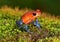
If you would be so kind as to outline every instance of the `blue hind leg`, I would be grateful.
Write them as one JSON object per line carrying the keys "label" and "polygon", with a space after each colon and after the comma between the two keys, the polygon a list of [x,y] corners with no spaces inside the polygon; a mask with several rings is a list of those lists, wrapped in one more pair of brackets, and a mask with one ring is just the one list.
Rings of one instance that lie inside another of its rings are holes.
{"label": "blue hind leg", "polygon": [[19,28],[23,28],[24,29],[28,32],[29,32],[28,25],[25,24],[24,26],[22,20],[18,20],[17,22],[16,20],[16,23]]}
{"label": "blue hind leg", "polygon": [[20,28],[22,28],[22,24],[23,24],[22,20],[17,20],[19,21],[16,21],[17,26]]}
{"label": "blue hind leg", "polygon": [[30,31],[28,27],[28,25],[25,25],[24,28],[27,32],[31,32]]}

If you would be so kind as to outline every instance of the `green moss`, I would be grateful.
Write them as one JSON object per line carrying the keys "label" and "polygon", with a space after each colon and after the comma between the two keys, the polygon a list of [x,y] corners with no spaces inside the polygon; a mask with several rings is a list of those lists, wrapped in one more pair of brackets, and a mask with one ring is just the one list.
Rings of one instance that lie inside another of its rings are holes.
{"label": "green moss", "polygon": [[[54,42],[55,39],[55,42],[60,42],[59,35],[60,37],[60,23],[56,20],[52,20],[52,21],[46,18],[46,19],[42,17],[38,18],[40,25],[41,23],[42,28],[38,29],[30,24],[30,26],[29,24],[31,32],[34,32],[32,33],[31,34],[24,31],[22,32],[16,25],[15,21],[18,19],[19,19],[20,16],[16,15],[17,16],[13,15],[12,15],[8,13],[6,14],[2,12],[0,12],[0,41],[3,42],[14,42],[12,41],[17,42],[32,42],[36,41],[37,42]],[[57,22],[56,23],[56,21],[57,21]],[[57,40],[56,41],[56,39],[57,39]]]}

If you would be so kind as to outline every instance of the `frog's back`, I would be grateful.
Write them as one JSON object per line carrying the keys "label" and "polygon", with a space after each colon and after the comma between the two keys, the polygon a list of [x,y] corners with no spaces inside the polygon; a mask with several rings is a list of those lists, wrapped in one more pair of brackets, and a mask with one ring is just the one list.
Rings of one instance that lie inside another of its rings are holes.
{"label": "frog's back", "polygon": [[27,24],[31,22],[33,20],[31,20],[33,17],[32,12],[33,14],[32,10],[31,12],[28,12],[23,15],[22,18],[23,23]]}
{"label": "frog's back", "polygon": [[31,11],[27,12],[22,16],[22,20],[24,24],[27,24],[35,20],[35,17],[36,19],[39,15],[40,17],[40,11],[38,10],[34,11]]}

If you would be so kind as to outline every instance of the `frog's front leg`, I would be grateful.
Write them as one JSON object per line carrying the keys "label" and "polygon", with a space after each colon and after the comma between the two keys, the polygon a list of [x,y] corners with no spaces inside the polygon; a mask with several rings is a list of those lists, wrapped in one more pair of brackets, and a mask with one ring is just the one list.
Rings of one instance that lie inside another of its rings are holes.
{"label": "frog's front leg", "polygon": [[40,28],[40,25],[37,18],[35,22],[32,23],[37,27]]}
{"label": "frog's front leg", "polygon": [[20,28],[24,27],[22,26],[23,24],[22,20],[17,20],[16,23],[19,28]]}

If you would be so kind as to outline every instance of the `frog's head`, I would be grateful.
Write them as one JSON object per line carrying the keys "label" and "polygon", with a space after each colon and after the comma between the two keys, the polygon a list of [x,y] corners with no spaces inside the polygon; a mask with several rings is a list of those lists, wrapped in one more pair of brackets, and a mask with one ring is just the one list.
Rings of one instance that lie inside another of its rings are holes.
{"label": "frog's head", "polygon": [[40,16],[41,14],[41,12],[38,8],[37,10],[33,12],[33,16],[36,17]]}

